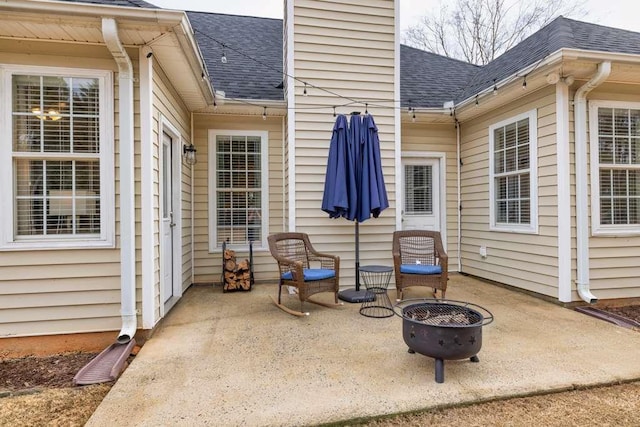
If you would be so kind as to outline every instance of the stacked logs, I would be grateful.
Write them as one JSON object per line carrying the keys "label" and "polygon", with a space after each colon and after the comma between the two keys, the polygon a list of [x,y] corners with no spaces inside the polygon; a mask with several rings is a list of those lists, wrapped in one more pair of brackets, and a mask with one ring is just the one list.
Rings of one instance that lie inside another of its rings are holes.
{"label": "stacked logs", "polygon": [[224,292],[237,291],[247,291],[251,290],[251,276],[249,260],[246,259],[236,263],[235,251],[229,249],[225,249],[223,254],[224,260],[224,279],[223,290]]}

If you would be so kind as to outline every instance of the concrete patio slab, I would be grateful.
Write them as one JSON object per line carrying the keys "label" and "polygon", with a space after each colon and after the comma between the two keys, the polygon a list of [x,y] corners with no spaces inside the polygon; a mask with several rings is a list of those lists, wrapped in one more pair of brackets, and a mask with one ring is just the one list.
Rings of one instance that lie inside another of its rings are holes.
{"label": "concrete patio slab", "polygon": [[[277,285],[257,285],[252,292],[223,294],[220,287],[191,287],[117,382],[87,424],[93,426],[134,424],[144,426],[191,425],[238,426],[289,426],[312,425],[362,417],[369,417],[447,405],[623,381],[640,379],[640,334],[524,294],[455,274],[450,279],[447,298],[479,304],[494,313],[495,321],[484,328],[480,362],[445,361],[445,383],[434,382],[434,360],[419,354],[409,354],[402,337],[402,320],[396,316],[379,320],[359,315],[359,304],[349,304],[335,310],[307,303],[308,317],[296,318],[281,311],[271,303],[269,296],[276,293]],[[427,293],[408,290],[404,298],[428,297]],[[296,298],[286,296],[287,305],[298,308]]]}

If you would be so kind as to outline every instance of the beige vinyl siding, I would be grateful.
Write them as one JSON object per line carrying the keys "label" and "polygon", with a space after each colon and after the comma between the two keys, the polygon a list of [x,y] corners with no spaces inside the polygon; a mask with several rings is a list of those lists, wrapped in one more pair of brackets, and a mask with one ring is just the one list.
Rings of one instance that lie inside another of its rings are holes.
{"label": "beige vinyl siding", "polygon": [[[615,237],[603,236],[590,236],[589,243],[590,286],[593,293],[600,299],[639,297],[640,291],[640,235]],[[640,101],[640,86],[609,83],[605,83],[589,94],[588,100],[617,101],[626,101],[636,103]],[[591,198],[589,195],[589,215],[594,208],[599,210],[598,206],[591,207]],[[591,225],[591,218],[588,223]],[[640,226],[637,231],[640,233]],[[588,171],[592,171],[589,166]]]}
{"label": "beige vinyl siding", "polygon": [[[248,116],[214,115],[210,114],[195,114],[194,119],[194,138],[198,156],[198,162],[195,166],[194,192],[194,225],[195,259],[194,263],[195,277],[194,281],[198,283],[220,283],[222,257],[221,250],[209,253],[209,243],[211,236],[208,223],[209,195],[208,176],[209,170],[208,133],[210,129],[248,131],[268,131],[268,176],[269,217],[268,234],[283,231],[283,202],[284,175],[283,160],[283,118],[270,116],[264,121],[260,115]],[[275,262],[267,249],[254,248],[254,271],[256,281],[275,280],[277,275]],[[237,258],[248,258],[248,252],[238,251]]]}
{"label": "beige vinyl siding", "polygon": [[[462,238],[461,251],[463,272],[557,298],[558,293],[557,182],[557,171],[555,111],[555,88],[551,86],[527,95],[506,107],[461,124],[461,154],[463,165],[461,169],[461,190],[462,208],[461,229]],[[488,128],[493,124],[533,109],[537,110],[538,154],[538,234],[529,234],[494,231],[489,231],[489,141]],[[485,245],[488,255],[484,260],[479,254],[479,247]]]}
{"label": "beige vinyl siding", "polygon": [[[154,195],[153,200],[154,234],[153,240],[154,244],[153,280],[154,286],[154,322],[160,318],[160,307],[163,303],[160,297],[160,244],[161,238],[160,207],[160,149],[162,137],[159,133],[161,128],[160,119],[162,115],[180,134],[182,144],[173,146],[177,150],[173,154],[175,163],[181,163],[181,178],[179,186],[174,186],[174,191],[180,192],[182,227],[181,231],[182,243],[182,269],[181,274],[183,292],[191,283],[192,268],[191,263],[191,204],[192,200],[191,181],[191,167],[182,160],[182,145],[189,145],[191,141],[191,115],[188,109],[175,90],[172,84],[159,66],[153,66],[153,115],[151,123],[153,134],[153,158],[152,162]],[[199,151],[196,156],[199,161],[203,160],[203,155]],[[138,272],[141,266],[140,260],[138,260]],[[140,247],[137,247],[137,253],[141,254]]]}
{"label": "beige vinyl siding", "polygon": [[[333,253],[341,257],[341,286],[348,287],[354,283],[355,239],[354,223],[343,219],[330,219],[321,209],[328,153],[334,121],[332,106],[351,102],[311,86],[318,86],[345,97],[366,101],[371,99],[368,111],[372,114],[379,129],[382,163],[390,206],[377,218],[371,218],[360,225],[360,264],[391,264],[391,236],[395,228],[395,127],[393,101],[400,96],[394,93],[395,28],[394,1],[358,0],[343,1],[301,0],[294,3],[294,31],[293,74],[297,79],[294,88],[288,88],[295,91],[295,134],[289,137],[290,144],[295,144],[295,176],[289,177],[295,184],[295,230],[308,233],[313,244],[320,251]],[[337,113],[348,114],[355,110],[365,113],[365,105],[351,105],[337,108]],[[302,95],[304,86],[301,81],[308,82],[307,96]],[[324,106],[324,109],[307,109],[311,106]]]}
{"label": "beige vinyl siding", "polygon": [[[120,326],[120,248],[109,249],[6,251],[0,252],[0,337],[8,337],[118,330]],[[117,140],[117,95],[117,74],[115,64],[106,48],[65,43],[52,43],[0,40],[0,63],[58,67],[109,70],[114,72],[114,93],[115,97],[114,134]],[[118,219],[119,212],[116,208],[116,233],[119,233]],[[114,177],[118,180],[117,166]],[[129,52],[135,59],[135,51]],[[117,247],[120,239],[116,234]],[[120,204],[116,193],[116,204]],[[119,162],[116,153],[116,167]]]}
{"label": "beige vinyl siding", "polygon": [[401,151],[417,153],[422,152],[441,153],[445,154],[446,178],[445,182],[446,196],[446,227],[447,253],[449,260],[449,270],[456,271],[458,267],[457,263],[458,251],[457,245],[458,233],[457,214],[458,210],[457,189],[457,167],[456,132],[454,124],[436,124],[402,123],[402,144]]}

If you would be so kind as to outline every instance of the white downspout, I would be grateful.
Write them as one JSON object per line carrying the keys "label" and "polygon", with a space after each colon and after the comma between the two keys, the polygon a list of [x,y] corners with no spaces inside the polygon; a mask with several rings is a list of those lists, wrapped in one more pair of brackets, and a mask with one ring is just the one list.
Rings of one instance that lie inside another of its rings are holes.
{"label": "white downspout", "polygon": [[135,218],[134,163],[134,131],[133,114],[134,110],[133,73],[133,66],[119,38],[117,25],[114,18],[102,18],[102,31],[104,40],[118,67],[119,105],[118,123],[119,131],[119,158],[120,202],[121,290],[121,309],[122,327],[116,341],[121,344],[129,342],[134,336],[137,328],[135,262]]}
{"label": "white downspout", "polygon": [[456,128],[456,133],[457,175],[457,265],[459,274],[462,271],[461,266],[461,175],[461,151],[460,128],[460,122],[459,123],[456,118],[455,126]]}
{"label": "white downspout", "polygon": [[575,155],[576,171],[576,218],[577,268],[577,291],[581,299],[591,304],[595,304],[599,300],[590,292],[589,283],[589,255],[588,200],[587,175],[588,170],[587,155],[587,115],[586,100],[587,94],[607,79],[611,70],[611,61],[606,61],[599,64],[596,74],[586,83],[577,90],[574,96]]}

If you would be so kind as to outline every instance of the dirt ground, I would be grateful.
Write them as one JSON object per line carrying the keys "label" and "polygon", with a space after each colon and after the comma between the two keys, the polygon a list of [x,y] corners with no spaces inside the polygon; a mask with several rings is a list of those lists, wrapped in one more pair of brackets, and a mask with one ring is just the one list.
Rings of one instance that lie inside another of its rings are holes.
{"label": "dirt ground", "polygon": [[[587,426],[640,426],[640,381],[595,388],[575,390],[550,394],[489,402],[459,407],[434,409],[427,412],[415,413],[358,422],[339,423],[343,425],[381,427],[404,426],[440,426],[463,425],[467,427],[476,426],[555,426],[562,427],[574,425]],[[45,357],[28,357],[0,361],[0,426],[83,426],[109,391],[113,383],[76,387],[72,383],[73,376],[96,354],[88,353],[68,353]],[[640,305],[606,309],[640,322]]]}

